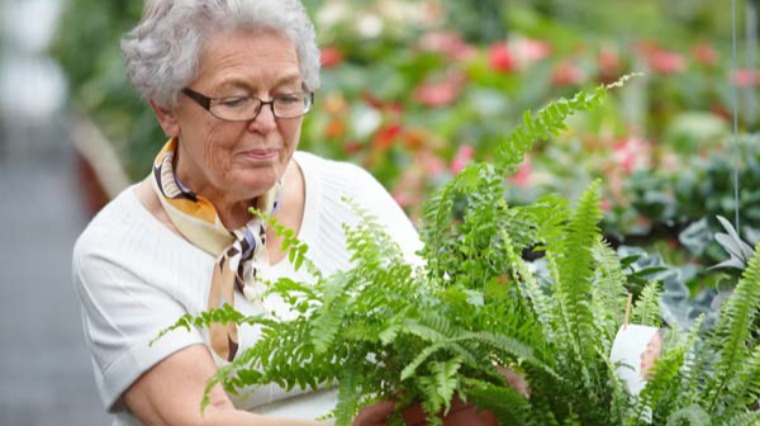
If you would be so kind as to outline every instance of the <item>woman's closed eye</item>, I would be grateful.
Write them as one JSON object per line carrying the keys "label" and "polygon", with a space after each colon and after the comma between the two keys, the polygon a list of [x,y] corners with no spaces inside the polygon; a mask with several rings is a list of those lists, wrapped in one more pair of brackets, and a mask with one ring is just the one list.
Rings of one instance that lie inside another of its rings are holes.
{"label": "woman's closed eye", "polygon": [[279,103],[283,105],[297,103],[301,102],[301,96],[300,92],[295,94],[281,94],[276,96],[274,100]]}
{"label": "woman's closed eye", "polygon": [[218,102],[219,105],[228,108],[240,108],[248,106],[254,101],[252,97],[246,96],[237,96],[235,97],[227,97],[221,98]]}

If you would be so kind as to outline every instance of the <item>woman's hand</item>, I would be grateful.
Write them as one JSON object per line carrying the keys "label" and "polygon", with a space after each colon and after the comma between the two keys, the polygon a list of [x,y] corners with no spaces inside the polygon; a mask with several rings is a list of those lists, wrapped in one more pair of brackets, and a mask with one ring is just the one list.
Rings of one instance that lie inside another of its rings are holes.
{"label": "woman's hand", "polygon": [[352,426],[387,426],[387,418],[394,410],[395,402],[390,400],[382,400],[363,407],[359,412],[357,416],[352,423]]}
{"label": "woman's hand", "polygon": [[499,366],[495,366],[496,370],[505,378],[509,386],[518,393],[527,399],[530,398],[530,393],[531,393],[529,385],[525,378],[507,367]]}

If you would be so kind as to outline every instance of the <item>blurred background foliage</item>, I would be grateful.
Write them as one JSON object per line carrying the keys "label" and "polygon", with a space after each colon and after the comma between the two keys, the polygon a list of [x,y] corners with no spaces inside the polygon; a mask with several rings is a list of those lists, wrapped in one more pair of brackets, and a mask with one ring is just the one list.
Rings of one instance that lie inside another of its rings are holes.
{"label": "blurred background foliage", "polygon": [[[739,70],[732,72],[731,2],[707,0],[303,0],[315,22],[322,51],[323,85],[316,95],[316,107],[305,120],[300,148],[332,158],[357,162],[372,172],[415,219],[422,200],[472,159],[486,159],[503,136],[521,121],[522,110],[539,108],[551,99],[611,81],[631,72],[645,73],[614,93],[603,108],[573,120],[569,130],[559,138],[541,142],[515,176],[510,177],[510,202],[523,203],[554,190],[573,198],[598,176],[605,180],[604,229],[615,244],[634,244],[657,250],[672,262],[708,265],[726,256],[719,248],[685,251],[679,233],[706,217],[709,231],[716,231],[715,214],[734,218],[733,169],[740,148],[739,165],[742,236],[754,243],[760,234],[760,150],[755,132],[757,120],[756,98],[760,77],[756,59],[757,1],[738,0]],[[71,111],[91,118],[112,142],[131,180],[143,178],[164,138],[150,110],[126,84],[118,40],[140,17],[142,1],[69,0],[52,51],[68,74],[72,90]],[[739,144],[732,137],[733,83],[739,87]]]}

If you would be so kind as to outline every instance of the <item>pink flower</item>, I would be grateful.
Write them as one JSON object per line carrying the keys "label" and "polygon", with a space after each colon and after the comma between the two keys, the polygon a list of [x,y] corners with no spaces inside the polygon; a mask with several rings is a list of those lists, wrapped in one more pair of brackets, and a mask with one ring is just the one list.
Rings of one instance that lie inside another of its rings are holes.
{"label": "pink flower", "polygon": [[433,152],[426,150],[420,150],[415,156],[415,162],[420,165],[426,175],[430,177],[437,177],[443,174],[447,170],[443,160]]}
{"label": "pink flower", "polygon": [[674,52],[660,49],[656,49],[649,55],[649,64],[652,70],[663,75],[671,75],[685,71],[686,67],[686,61],[682,55]]}
{"label": "pink flower", "polygon": [[732,73],[730,77],[731,83],[741,88],[747,88],[756,86],[760,85],[760,70],[752,69],[739,69],[736,73]]}
{"label": "pink flower", "polygon": [[401,175],[397,184],[393,190],[392,195],[396,202],[403,208],[409,208],[420,204],[422,200],[422,194],[424,186],[424,176],[419,168],[413,167],[405,170]]}
{"label": "pink flower", "polygon": [[414,99],[422,105],[433,107],[441,107],[451,105],[457,98],[466,79],[465,75],[460,72],[449,72],[441,81],[435,82],[426,82],[417,87],[414,92]]}
{"label": "pink flower", "polygon": [[629,174],[635,170],[649,167],[650,161],[651,144],[648,142],[636,137],[632,137],[616,144],[613,149],[613,153],[612,157],[613,161],[619,165],[624,173]]}
{"label": "pink flower", "polygon": [[472,159],[473,157],[474,150],[472,146],[467,144],[462,144],[459,148],[452,161],[450,169],[453,174],[459,173]]}
{"label": "pink flower", "polygon": [[514,46],[515,56],[520,59],[523,64],[528,65],[546,58],[550,56],[552,52],[552,46],[547,42],[542,40],[526,38],[521,38],[514,42]]}
{"label": "pink flower", "polygon": [[436,31],[432,31],[423,35],[419,42],[419,46],[421,50],[436,53],[445,54],[450,60],[461,61],[466,60],[472,57],[476,54],[476,49],[468,44],[462,39],[460,34],[454,32]]}
{"label": "pink flower", "polygon": [[552,84],[559,86],[571,86],[581,84],[585,77],[583,72],[579,67],[572,63],[567,61],[564,61],[555,68],[552,74]]}
{"label": "pink flower", "polygon": [[607,48],[602,48],[599,52],[597,59],[598,66],[600,73],[606,76],[617,74],[619,72],[621,64],[619,54],[617,50],[609,47],[605,47]]}
{"label": "pink flower", "polygon": [[530,183],[530,179],[532,175],[532,165],[530,157],[526,157],[524,161],[510,181],[515,185],[521,187],[527,187]]}
{"label": "pink flower", "polygon": [[515,61],[512,53],[509,49],[506,43],[494,43],[489,48],[488,53],[488,57],[490,68],[498,72],[507,73],[514,71],[516,67]]}

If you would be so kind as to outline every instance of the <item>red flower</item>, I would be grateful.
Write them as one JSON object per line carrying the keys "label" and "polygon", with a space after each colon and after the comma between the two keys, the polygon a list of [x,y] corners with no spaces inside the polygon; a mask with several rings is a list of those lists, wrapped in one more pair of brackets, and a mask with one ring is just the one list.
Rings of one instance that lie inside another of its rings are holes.
{"label": "red flower", "polygon": [[706,43],[703,43],[696,46],[692,49],[692,54],[695,60],[700,63],[709,66],[713,66],[717,65],[718,61],[718,55],[715,49],[710,45]]}
{"label": "red flower", "polygon": [[513,56],[506,43],[496,43],[489,46],[488,57],[490,66],[493,70],[504,73],[509,73],[516,69],[516,65]]}
{"label": "red flower", "polygon": [[714,115],[727,121],[731,119],[732,115],[732,113],[727,109],[723,106],[717,103],[713,103],[710,108],[710,112]]}
{"label": "red flower", "polygon": [[336,47],[327,47],[322,49],[320,53],[320,62],[322,67],[327,69],[336,67],[342,63],[344,58],[342,52]]}
{"label": "red flower", "polygon": [[372,143],[373,147],[378,150],[384,151],[390,148],[393,143],[401,133],[402,129],[401,125],[397,124],[390,124],[380,129],[377,133],[376,133]]}
{"label": "red flower", "polygon": [[381,100],[369,91],[363,91],[361,95],[362,99],[370,106],[375,109],[380,110],[383,108],[383,104]]}
{"label": "red flower", "polygon": [[362,144],[356,141],[349,141],[344,144],[343,148],[343,152],[348,155],[353,155],[358,153],[362,151]]}

